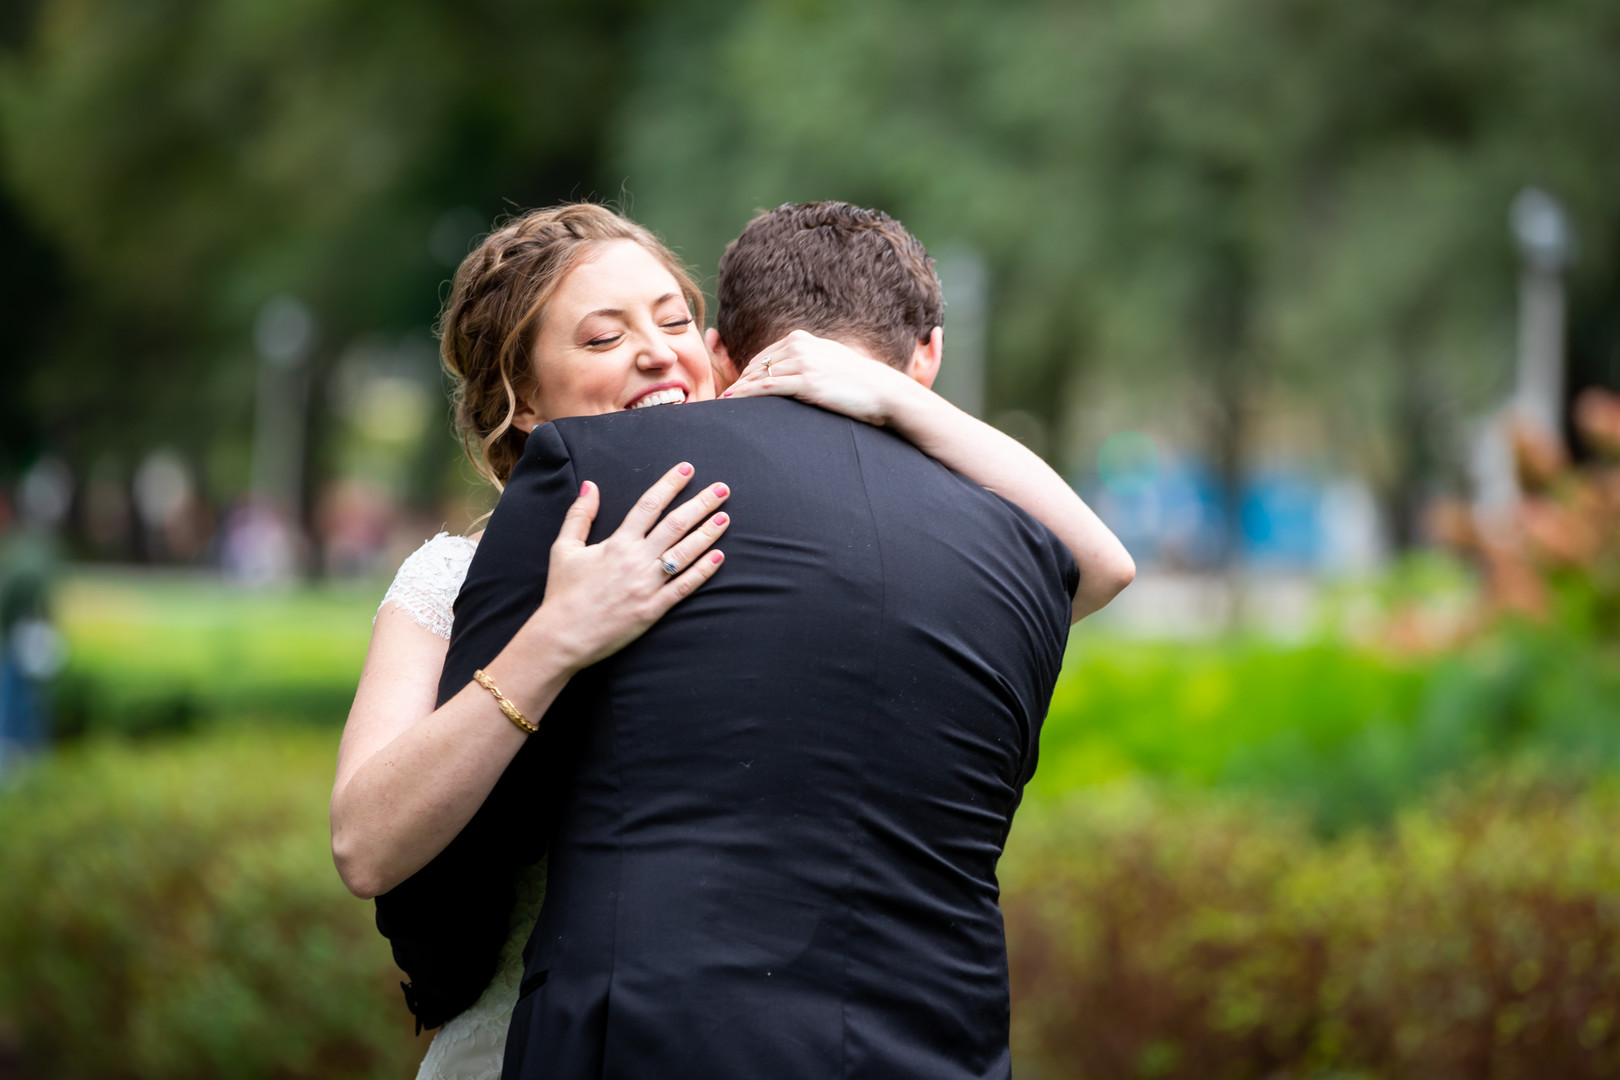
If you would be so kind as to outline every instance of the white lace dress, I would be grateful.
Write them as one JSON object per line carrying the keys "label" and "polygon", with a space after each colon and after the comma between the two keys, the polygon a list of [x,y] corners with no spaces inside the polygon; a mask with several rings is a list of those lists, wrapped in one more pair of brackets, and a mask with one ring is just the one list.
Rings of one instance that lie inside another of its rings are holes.
{"label": "white lace dress", "polygon": [[[543,860],[524,871],[517,884],[516,900],[495,976],[477,1002],[438,1030],[417,1074],[417,1080],[497,1080],[500,1074],[506,1034],[522,976],[522,950],[538,918],[544,894],[545,864]],[[447,640],[450,636],[454,603],[477,545],[475,540],[440,532],[405,560],[379,608],[391,604],[429,631]]]}

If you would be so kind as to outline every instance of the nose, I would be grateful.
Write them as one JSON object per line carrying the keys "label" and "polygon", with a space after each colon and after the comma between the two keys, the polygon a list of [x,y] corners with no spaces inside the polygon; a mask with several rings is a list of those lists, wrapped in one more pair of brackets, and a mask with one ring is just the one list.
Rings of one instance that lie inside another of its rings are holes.
{"label": "nose", "polygon": [[644,338],[644,343],[637,355],[637,368],[646,371],[662,371],[670,369],[678,363],[679,356],[666,335],[656,332]]}

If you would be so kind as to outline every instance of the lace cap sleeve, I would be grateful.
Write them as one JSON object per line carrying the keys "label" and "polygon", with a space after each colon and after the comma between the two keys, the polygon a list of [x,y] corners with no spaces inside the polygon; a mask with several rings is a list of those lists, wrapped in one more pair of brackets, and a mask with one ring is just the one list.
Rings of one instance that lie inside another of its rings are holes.
{"label": "lace cap sleeve", "polygon": [[476,542],[466,537],[441,532],[427,541],[404,561],[379,606],[379,612],[390,603],[425,629],[446,640],[450,638],[453,619],[453,606],[476,548]]}

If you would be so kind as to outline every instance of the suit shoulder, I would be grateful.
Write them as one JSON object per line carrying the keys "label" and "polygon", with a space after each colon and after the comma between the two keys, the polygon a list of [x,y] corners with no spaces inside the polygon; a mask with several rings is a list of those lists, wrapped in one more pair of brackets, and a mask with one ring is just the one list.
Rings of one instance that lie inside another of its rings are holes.
{"label": "suit shoulder", "polygon": [[699,402],[676,406],[660,406],[597,415],[560,418],[544,426],[554,429],[567,451],[576,453],[604,444],[700,437],[708,433],[778,433],[847,427],[855,421],[791,399],[774,397]]}

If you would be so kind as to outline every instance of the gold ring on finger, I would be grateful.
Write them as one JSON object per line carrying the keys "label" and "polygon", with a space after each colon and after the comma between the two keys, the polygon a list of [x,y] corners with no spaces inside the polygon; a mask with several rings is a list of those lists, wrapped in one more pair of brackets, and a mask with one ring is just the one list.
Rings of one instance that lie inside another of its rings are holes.
{"label": "gold ring on finger", "polygon": [[763,358],[762,362],[765,374],[769,378],[771,375],[771,368],[776,358],[769,356]]}

